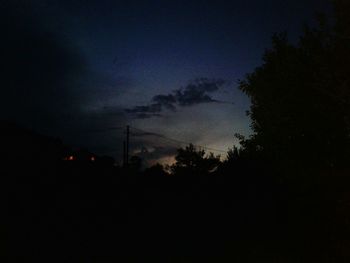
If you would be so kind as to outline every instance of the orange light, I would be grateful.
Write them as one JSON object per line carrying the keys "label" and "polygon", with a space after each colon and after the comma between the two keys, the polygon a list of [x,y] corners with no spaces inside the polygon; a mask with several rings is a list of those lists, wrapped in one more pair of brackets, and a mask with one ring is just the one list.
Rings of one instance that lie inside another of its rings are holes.
{"label": "orange light", "polygon": [[89,159],[94,162],[95,161],[95,157],[93,156]]}
{"label": "orange light", "polygon": [[68,159],[69,161],[73,161],[74,160],[74,156],[69,156]]}

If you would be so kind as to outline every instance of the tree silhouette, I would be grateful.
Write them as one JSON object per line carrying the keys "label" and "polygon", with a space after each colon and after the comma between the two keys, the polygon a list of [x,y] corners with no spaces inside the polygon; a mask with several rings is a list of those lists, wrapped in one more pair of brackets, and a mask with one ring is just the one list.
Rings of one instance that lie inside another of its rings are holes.
{"label": "tree silhouette", "polygon": [[176,158],[175,156],[176,163],[171,166],[171,170],[174,175],[182,175],[186,174],[197,175],[203,175],[208,174],[217,168],[220,163],[220,156],[216,156],[212,153],[206,156],[205,150],[197,150],[192,143],[188,145],[190,146],[186,146],[185,149],[181,148],[179,149]]}
{"label": "tree silhouette", "polygon": [[247,152],[261,152],[264,157],[279,164],[285,168],[293,167],[312,168],[327,168],[342,167],[350,162],[350,54],[350,39],[348,17],[344,15],[344,9],[348,10],[349,4],[342,1],[335,1],[336,11],[336,22],[333,26],[327,22],[325,16],[319,15],[317,28],[311,28],[306,26],[298,44],[293,46],[288,40],[286,33],[277,34],[272,37],[272,48],[266,51],[263,58],[263,64],[252,73],[248,74],[244,80],[240,82],[240,89],[250,97],[252,104],[248,114],[251,118],[254,134],[247,140],[241,137],[241,142]]}
{"label": "tree silhouette", "polygon": [[146,169],[145,168],[144,174],[147,176],[156,176],[160,177],[168,175],[168,174],[165,170],[162,164],[156,163],[156,164]]}
{"label": "tree silhouette", "polygon": [[239,149],[235,146],[233,148],[228,150],[226,160],[228,162],[232,162],[237,161],[240,157],[240,153]]}
{"label": "tree silhouette", "polygon": [[138,156],[131,156],[129,163],[129,167],[128,167],[131,172],[140,172],[142,168],[142,159]]}

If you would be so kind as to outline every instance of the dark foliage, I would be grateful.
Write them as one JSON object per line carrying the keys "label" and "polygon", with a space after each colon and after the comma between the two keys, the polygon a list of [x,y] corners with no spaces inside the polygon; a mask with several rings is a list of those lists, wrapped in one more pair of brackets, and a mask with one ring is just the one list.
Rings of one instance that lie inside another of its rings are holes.
{"label": "dark foliage", "polygon": [[[231,261],[235,259],[257,258],[252,252],[260,254],[265,249],[256,242],[255,235],[262,237],[267,233],[265,228],[258,226],[266,222],[271,226],[274,221],[273,206],[266,191],[245,180],[237,181],[226,176],[224,171],[209,172],[213,169],[212,160],[218,165],[218,159],[210,155],[206,158],[204,151],[198,151],[192,146],[179,150],[178,164],[185,176],[168,175],[161,165],[156,165],[140,173],[132,165],[127,169],[118,168],[96,155],[96,161],[92,162],[87,158],[82,158],[89,152],[83,151],[79,159],[75,150],[64,151],[65,147],[54,139],[37,134],[12,125],[2,126],[1,133],[4,148],[12,149],[11,153],[5,151],[6,161],[1,164],[1,206],[4,212],[0,225],[2,262],[35,261],[61,261],[70,262],[92,260],[113,262],[117,260],[140,261],[157,260],[178,262],[184,259],[199,261]],[[270,220],[256,220],[268,211]],[[44,159],[36,157],[38,152],[46,153]],[[77,157],[70,161],[64,159],[67,155]],[[241,171],[254,181],[247,171]],[[33,154],[29,154],[24,147],[28,147]],[[138,159],[130,163],[138,165]],[[203,168],[199,167],[204,162]]]}
{"label": "dark foliage", "polygon": [[265,52],[263,65],[259,67],[252,73],[247,75],[246,79],[240,82],[240,88],[252,99],[252,104],[249,114],[252,120],[252,127],[255,133],[251,138],[242,141],[247,151],[258,153],[262,156],[285,170],[296,169],[307,171],[313,170],[336,169],[342,169],[350,164],[350,48],[349,28],[348,19],[349,4],[342,1],[336,1],[337,13],[335,25],[328,23],[324,16],[318,16],[318,27],[314,28],[306,27],[298,45],[294,46],[288,42],[286,34],[276,34],[273,38],[273,47]]}
{"label": "dark foliage", "polygon": [[191,144],[184,149],[182,148],[178,149],[178,153],[175,158],[177,162],[171,166],[171,170],[173,174],[178,176],[185,175],[206,175],[212,172],[217,168],[220,163],[220,156],[215,156],[211,152],[207,157],[204,150],[198,150]]}

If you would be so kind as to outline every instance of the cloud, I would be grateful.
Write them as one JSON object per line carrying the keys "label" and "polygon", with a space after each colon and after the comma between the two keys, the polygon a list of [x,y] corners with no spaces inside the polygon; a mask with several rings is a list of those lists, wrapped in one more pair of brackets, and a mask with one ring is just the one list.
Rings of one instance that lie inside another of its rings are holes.
{"label": "cloud", "polygon": [[150,132],[140,131],[136,131],[138,132],[132,132],[132,135],[135,137],[153,136],[159,137],[163,137],[165,136],[158,133]]}
{"label": "cloud", "polygon": [[205,103],[227,103],[225,102],[213,99],[210,93],[216,92],[226,83],[224,80],[218,79],[199,78],[192,82],[187,85],[186,87],[175,90],[173,93],[165,95],[161,94],[154,96],[151,101],[151,104],[143,106],[136,106],[129,109],[125,109],[125,113],[126,112],[132,115],[136,118],[141,119],[162,116],[161,113],[165,110],[169,110],[175,112],[178,107],[194,106],[195,105]]}
{"label": "cloud", "polygon": [[32,13],[30,6],[21,6],[21,8],[8,4],[1,13],[0,23],[0,27],[2,34],[2,40],[0,43],[0,49],[5,51],[1,60],[0,69],[3,74],[1,79],[3,90],[0,100],[1,113],[1,118],[13,119],[19,121],[27,120],[28,123],[35,123],[39,126],[39,122],[48,126],[64,116],[75,111],[80,103],[81,96],[75,87],[78,87],[80,79],[86,72],[84,57],[70,44],[62,41],[61,37],[57,34],[44,27],[44,24],[40,17],[35,17]]}
{"label": "cloud", "polygon": [[131,114],[133,114],[136,118],[140,119],[143,119],[153,117],[160,116],[160,112],[162,111],[162,104],[158,103],[155,103],[150,105],[144,106],[137,106],[133,108],[124,110],[128,113]]}
{"label": "cloud", "polygon": [[147,167],[156,163],[160,160],[164,158],[170,157],[174,157],[176,155],[178,148],[173,146],[161,146],[149,147],[143,146],[142,148],[137,151],[136,151],[135,155],[141,158],[144,162]]}
{"label": "cloud", "polygon": [[135,155],[139,157],[143,160],[145,165],[148,166],[155,164],[161,160],[168,159],[173,159],[177,153],[178,148],[182,145],[177,142],[170,142],[169,146],[169,139],[164,135],[159,133],[140,130],[136,128],[131,127],[131,131],[130,135],[132,140],[132,155]]}
{"label": "cloud", "polygon": [[157,95],[153,97],[152,101],[159,104],[169,110],[174,111],[176,110],[176,107],[174,105],[176,102],[176,98],[173,94],[169,94],[167,95]]}
{"label": "cloud", "polygon": [[[123,125],[125,112],[123,108],[111,107],[104,108],[108,95],[111,100],[117,96],[121,86],[128,84],[128,79],[121,77],[117,79],[112,79],[93,70],[90,66],[82,49],[72,43],[72,39],[51,24],[55,23],[54,19],[45,15],[47,10],[37,1],[30,2],[26,1],[14,0],[1,4],[0,19],[0,27],[2,38],[0,42],[0,48],[3,52],[0,63],[2,93],[0,97],[0,120],[7,119],[44,134],[61,137],[65,143],[75,146],[81,146],[104,153],[111,150],[107,147],[120,148],[117,142],[121,136],[112,127]],[[95,132],[111,131],[106,137]],[[59,17],[63,13],[57,12],[52,17]]]}
{"label": "cloud", "polygon": [[132,114],[137,118],[142,119],[161,116],[161,112],[165,109],[173,111],[176,111],[176,108],[174,104],[176,103],[176,99],[174,95],[170,94],[166,95],[157,95],[152,98],[152,104],[144,106],[136,106],[130,109],[125,109],[125,112]]}
{"label": "cloud", "polygon": [[177,101],[180,106],[190,106],[202,103],[219,102],[219,101],[213,99],[208,93],[212,93],[218,91],[221,86],[226,82],[222,80],[217,80],[215,79],[211,80],[206,78],[197,79],[194,83],[191,83],[184,88],[175,91]]}
{"label": "cloud", "polygon": [[131,109],[127,109],[126,112],[131,113],[156,113],[161,111],[162,109],[162,105],[158,103],[157,103],[146,106],[137,106]]}

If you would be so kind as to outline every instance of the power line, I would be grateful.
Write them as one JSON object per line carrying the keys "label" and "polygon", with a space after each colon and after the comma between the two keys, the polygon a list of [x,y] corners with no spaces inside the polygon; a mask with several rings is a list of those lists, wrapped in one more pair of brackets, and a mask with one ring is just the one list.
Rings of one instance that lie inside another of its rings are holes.
{"label": "power line", "polygon": [[[174,142],[179,144],[183,144],[187,145],[191,143],[187,142],[171,138],[161,134],[149,132],[143,130],[138,128],[132,127],[131,126],[129,127],[137,131],[142,132],[141,136],[142,135],[147,136],[153,136],[161,138],[168,141]],[[206,146],[198,145],[193,144],[195,147],[205,149],[210,151],[214,151],[219,152],[226,153],[228,152],[220,149],[211,148]]]}

